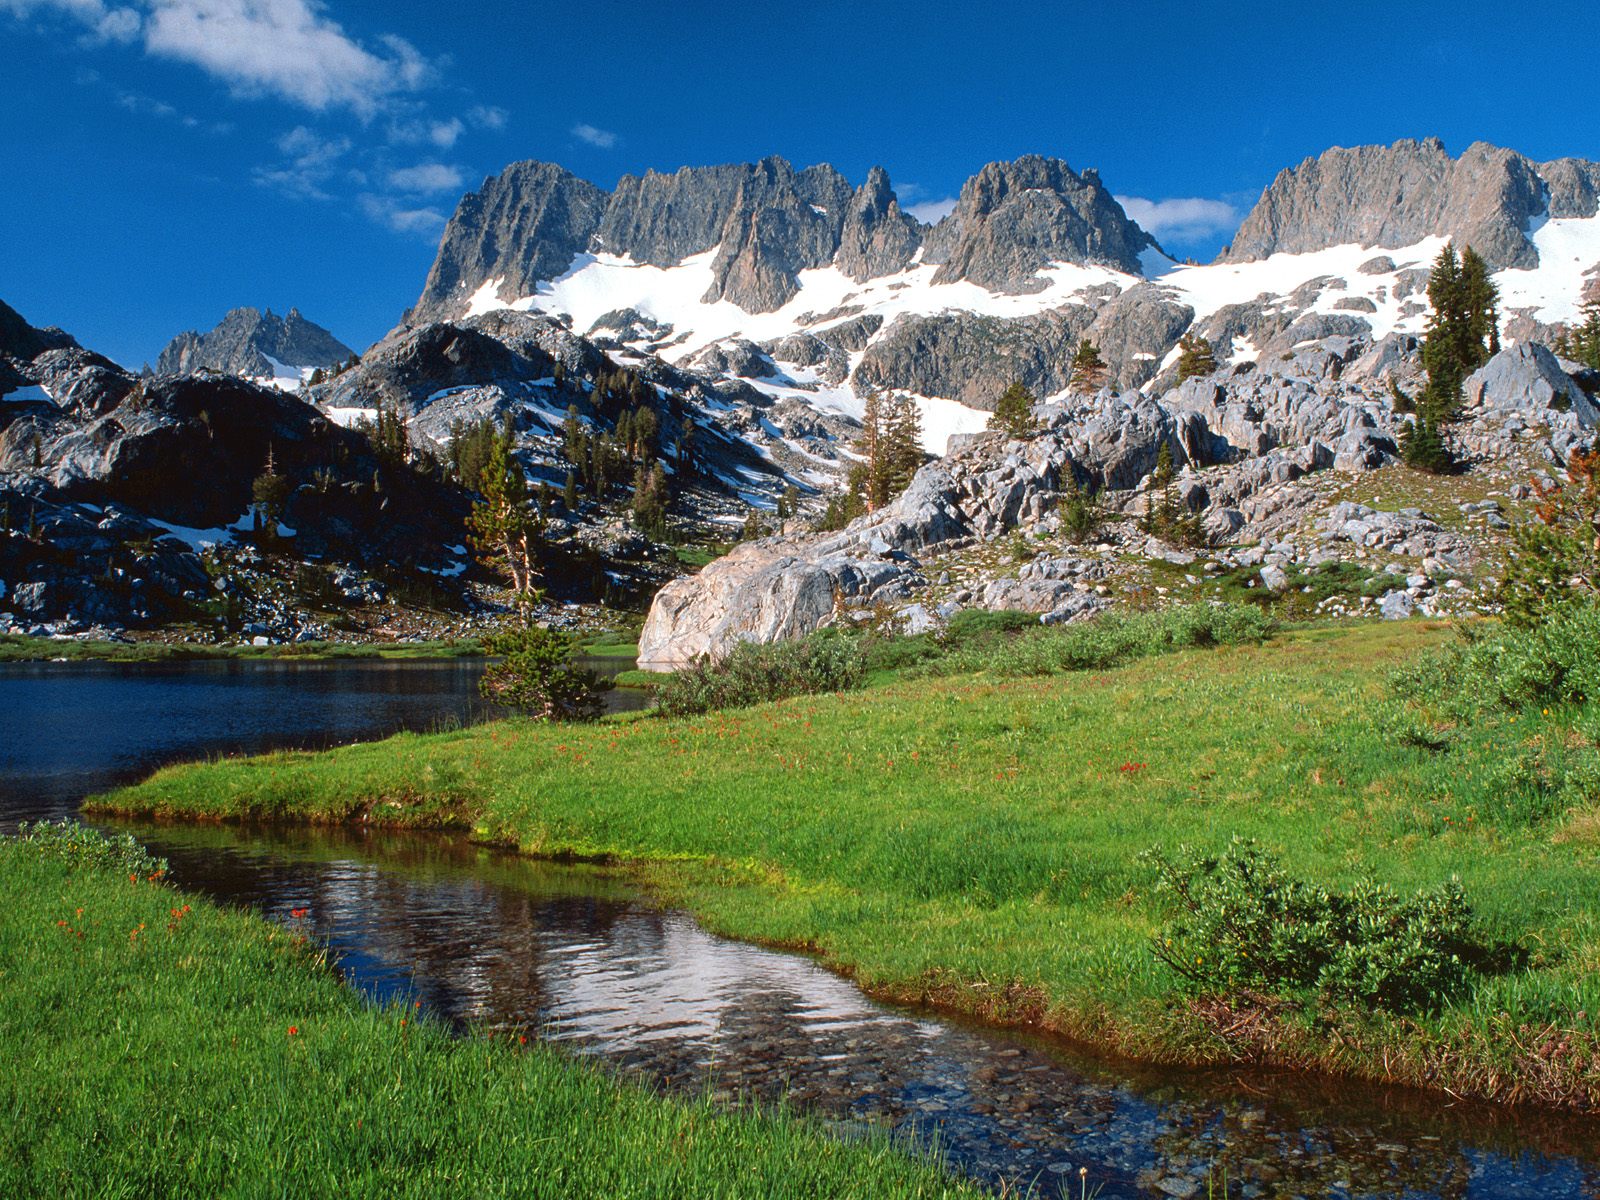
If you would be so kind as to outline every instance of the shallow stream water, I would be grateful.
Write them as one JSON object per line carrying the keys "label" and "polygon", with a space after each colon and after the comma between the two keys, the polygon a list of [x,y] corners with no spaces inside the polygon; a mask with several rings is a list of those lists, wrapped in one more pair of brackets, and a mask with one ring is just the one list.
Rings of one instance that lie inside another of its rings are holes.
{"label": "shallow stream water", "polygon": [[[939,1143],[954,1167],[988,1182],[1030,1185],[1042,1194],[1080,1195],[1079,1168],[1102,1197],[1203,1196],[1226,1176],[1229,1195],[1335,1197],[1600,1197],[1600,1120],[1451,1102],[1449,1098],[1280,1072],[1158,1070],[869,1001],[851,984],[807,959],[709,936],[685,915],[652,905],[615,877],[585,869],[534,863],[453,839],[365,832],[125,825],[169,858],[179,885],[304,929],[327,943],[344,978],[377,1000],[416,999],[447,1020],[525,1030],[670,1089],[789,1102],[840,1123],[878,1122]],[[0,822],[70,813],[78,798],[176,758],[286,744],[321,744],[479,718],[473,663],[336,663],[292,678],[182,666],[129,686],[92,669],[22,672],[0,667],[0,708],[7,726],[0,753]]]}

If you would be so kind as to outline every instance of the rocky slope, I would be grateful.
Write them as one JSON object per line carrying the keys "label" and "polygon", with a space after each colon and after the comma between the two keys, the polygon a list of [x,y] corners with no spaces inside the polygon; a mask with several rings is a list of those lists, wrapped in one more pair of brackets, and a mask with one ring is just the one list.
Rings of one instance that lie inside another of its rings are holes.
{"label": "rocky slope", "polygon": [[1338,147],[1280,173],[1253,209],[1220,259],[1224,262],[1253,262],[1277,253],[1303,253],[1348,243],[1371,247],[1403,247],[1437,236],[1476,248],[1493,269],[1535,269],[1541,260],[1530,229],[1535,219],[1594,218],[1600,189],[1600,164],[1568,158],[1541,164],[1513,151],[1478,142],[1454,159],[1437,138],[1420,141],[1402,140],[1390,146]]}
{"label": "rocky slope", "polygon": [[[1117,600],[1148,604],[1160,596],[1316,594],[1315,614],[1380,613],[1385,616],[1487,610],[1504,555],[1505,508],[1528,496],[1527,477],[1557,472],[1575,450],[1595,444],[1597,377],[1576,378],[1541,345],[1507,348],[1468,381],[1466,418],[1449,434],[1470,468],[1461,478],[1438,482],[1395,465],[1404,423],[1373,374],[1394,348],[1351,339],[1329,339],[1271,367],[1245,362],[1152,396],[1109,389],[1040,407],[1041,433],[1020,441],[986,433],[964,439],[944,458],[923,468],[900,498],[835,534],[798,533],[745,544],[696,575],[672,582],[656,597],[641,638],[640,663],[662,670],[725,653],[740,640],[768,641],[799,636],[825,625],[871,622],[922,632],[966,607],[1034,611],[1048,624],[1086,616]],[[1170,492],[1180,512],[1193,514],[1198,537],[1169,545],[1144,530],[1141,517],[1163,501],[1151,477],[1164,446],[1179,470]],[[1098,492],[1104,522],[1087,545],[1075,543],[1063,527],[1063,502],[1072,487]],[[1385,491],[1437,484],[1429,505],[1380,503]]]}
{"label": "rocky slope", "polygon": [[315,369],[329,370],[355,357],[354,352],[325,329],[306,319],[293,307],[284,318],[267,311],[247,307],[231,310],[216,327],[204,334],[192,331],[181,333],[163,349],[154,368],[158,375],[179,375],[210,371],[296,387]]}
{"label": "rocky slope", "polygon": [[977,431],[1003,388],[1015,377],[1045,398],[1062,395],[1072,350],[1085,336],[1099,345],[1115,386],[1157,393],[1170,386],[1178,339],[1191,329],[1214,341],[1224,362],[1273,361],[1323,337],[1418,336],[1426,320],[1426,269],[1447,239],[1476,246],[1498,273],[1508,338],[1545,338],[1574,317],[1600,266],[1600,165],[1569,158],[1543,163],[1480,142],[1453,158],[1437,140],[1330,151],[1279,174],[1216,264],[1176,264],[1122,211],[1094,171],[1076,172],[1059,159],[1032,156],[986,166],[966,182],[953,212],[931,228],[905,214],[881,168],[856,188],[827,165],[797,170],[781,159],[625,178],[610,195],[549,164],[516,164],[460,202],[410,324],[456,319],[506,308],[561,316],[575,332],[828,414],[858,416],[865,389],[895,389],[919,398],[928,448],[940,453],[951,434]]}
{"label": "rocky slope", "polygon": [[35,330],[10,309],[3,309],[0,396],[0,627],[49,632],[88,628],[148,627],[180,621],[238,636],[248,625],[281,640],[329,634],[324,619],[277,605],[256,606],[232,570],[240,562],[261,560],[249,542],[253,481],[270,463],[289,483],[279,536],[286,573],[300,571],[333,589],[330,572],[343,572],[344,600],[386,587],[425,589],[461,573],[464,556],[457,548],[469,500],[460,489],[429,476],[380,462],[365,436],[341,428],[298,397],[236,377],[207,374],[139,378],[54,330]]}

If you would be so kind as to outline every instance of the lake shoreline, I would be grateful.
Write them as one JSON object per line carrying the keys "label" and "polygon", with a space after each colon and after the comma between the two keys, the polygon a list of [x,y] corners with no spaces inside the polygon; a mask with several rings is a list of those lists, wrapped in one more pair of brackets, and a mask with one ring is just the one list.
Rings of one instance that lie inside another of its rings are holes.
{"label": "lake shoreline", "polygon": [[[861,885],[885,866],[861,855],[854,874],[796,872],[843,833],[833,809],[817,807],[822,794],[865,808],[851,838],[878,844],[873,820],[907,821],[898,806],[938,786],[987,821],[989,796],[1031,765],[1020,745],[998,757],[978,742],[974,766],[937,762],[938,744],[917,739],[960,700],[1018,713],[1062,704],[1082,724],[1084,704],[1108,704],[1096,692],[1146,696],[1171,689],[1172,673],[1197,681],[1226,666],[1231,687],[1248,697],[1261,671],[1288,671],[1313,693],[1330,685],[1296,650],[1311,641],[1342,652],[1352,678],[1369,679],[1397,649],[1428,644],[1438,630],[1372,627],[1352,631],[1306,630],[1259,649],[1201,650],[1074,679],[997,683],[976,678],[901,684],[690,719],[542,729],[521,721],[346,750],[164,771],[140,786],[91,800],[88,810],[120,815],[458,829],[484,843],[541,858],[622,865],[665,903],[688,910],[711,932],[770,947],[806,950],[877,998],[975,1018],[993,1026],[1045,1033],[1141,1062],[1180,1065],[1249,1064],[1309,1071],[1484,1100],[1586,1112],[1600,1106],[1600,1077],[1584,1064],[1600,1060],[1600,1042],[1578,1014],[1562,1031],[1567,1051],[1542,1052],[1555,1025],[1539,1023],[1536,1010],[1488,1019],[1462,1007],[1422,1020],[1342,1005],[1319,1013],[1269,998],[1180,996],[1160,980],[1146,948],[1149,927],[1141,917],[1109,946],[1062,947],[1061,924],[1095,919],[1096,907],[1007,906],[991,917],[966,899],[926,901]],[[1367,774],[1386,779],[1412,753],[1369,731]],[[1110,774],[1129,804],[1145,810],[1145,757]],[[787,835],[782,854],[756,851],[802,813],[819,841]],[[1192,807],[1192,788],[1180,768],[1169,764],[1164,803]],[[1336,722],[1305,758],[1326,762],[1355,728]],[[808,763],[828,738],[855,751],[830,765]],[[1015,947],[984,949],[997,924],[1018,929]],[[733,841],[699,813],[739,813]],[[947,852],[972,863],[969,835],[956,835]],[[1168,740],[1199,756],[1181,719]],[[1119,862],[1113,896],[1135,878],[1119,849]],[[864,733],[858,719],[871,710],[883,729]],[[1041,782],[1038,804],[1055,794],[1054,778]],[[1290,781],[1291,815],[1305,783]],[[1048,975],[1037,964],[1047,956],[1060,965]],[[1291,715],[1311,703],[1290,696]],[[1478,830],[1460,853],[1481,847]]]}

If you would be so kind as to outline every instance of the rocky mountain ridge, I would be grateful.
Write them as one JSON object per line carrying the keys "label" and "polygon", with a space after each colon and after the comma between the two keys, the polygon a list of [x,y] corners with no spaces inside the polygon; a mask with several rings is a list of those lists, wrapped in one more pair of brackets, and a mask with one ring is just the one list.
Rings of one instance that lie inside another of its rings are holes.
{"label": "rocky mountain ridge", "polygon": [[[1396,464],[1407,417],[1376,383],[1389,349],[1347,339],[1330,339],[1268,368],[1244,363],[1186,381],[1157,399],[1135,391],[1074,395],[1038,408],[1039,433],[1019,440],[988,432],[961,438],[946,456],[925,466],[894,502],[835,533],[793,532],[745,545],[658,593],[640,638],[640,664],[658,671],[725,654],[737,642],[787,640],[829,625],[885,624],[910,633],[932,630],[965,607],[1033,611],[1047,624],[1075,620],[1120,601],[1151,604],[1159,597],[1220,598],[1224,580],[1241,595],[1326,592],[1309,615],[1412,615],[1493,611],[1494,581],[1504,561],[1508,510],[1529,497],[1529,477],[1555,478],[1575,451],[1595,446],[1600,378],[1532,343],[1505,349],[1466,382],[1464,420],[1449,433],[1470,469],[1439,496],[1481,495],[1450,512],[1356,501],[1418,480]],[[1073,492],[1095,494],[1103,516],[1092,537],[1076,540],[1062,518]],[[1148,524],[1151,512],[1170,502],[1192,533],[1170,542]],[[1155,476],[1164,450],[1178,470],[1169,486]]]}
{"label": "rocky mountain ridge", "polygon": [[1101,264],[1132,273],[1154,241],[1125,215],[1092,170],[1080,175],[1060,160],[1029,155],[1012,163],[992,163],[966,183],[954,211],[930,228],[903,211],[881,166],[858,189],[827,163],[797,170],[783,158],[624,177],[610,195],[552,163],[514,163],[462,199],[449,223],[421,297],[405,319],[412,324],[461,316],[475,297],[510,303],[565,273],[585,254],[606,254],[665,269],[698,255],[714,252],[703,302],[728,301],[749,313],[774,312],[799,292],[798,273],[834,265],[856,282],[896,273],[918,259],[938,266],[939,283],[966,281],[1003,291],[1034,291],[1036,272],[1054,262]]}
{"label": "rocky mountain ridge", "polygon": [[1600,164],[1567,157],[1540,164],[1519,153],[1477,141],[1453,159],[1439,139],[1401,140],[1390,146],[1335,147],[1280,173],[1245,219],[1220,262],[1258,261],[1276,253],[1303,253],[1351,243],[1371,247],[1411,246],[1433,236],[1448,238],[1458,246],[1472,245],[1495,270],[1538,268],[1539,250],[1529,235],[1535,219],[1593,218],[1600,193]]}
{"label": "rocky mountain ridge", "polygon": [[154,370],[157,375],[181,375],[207,371],[297,386],[315,369],[329,370],[355,357],[355,352],[322,327],[308,320],[294,307],[284,317],[248,306],[230,310],[216,327],[203,334],[191,330],[178,335],[161,351]]}
{"label": "rocky mountain ridge", "polygon": [[627,178],[609,195],[550,164],[516,164],[461,201],[410,323],[457,319],[505,308],[550,314],[629,355],[655,359],[832,416],[857,417],[867,389],[909,392],[922,406],[927,446],[940,453],[951,435],[982,429],[986,411],[1013,378],[1045,398],[1064,394],[1074,347],[1086,337],[1099,347],[1115,386],[1158,394],[1171,385],[1179,338],[1192,331],[1212,341],[1223,364],[1275,360],[1326,337],[1415,339],[1426,324],[1426,271],[1445,241],[1471,242],[1496,268],[1507,339],[1550,338],[1600,286],[1600,165],[1570,158],[1544,163],[1479,142],[1455,158],[1433,139],[1333,150],[1280,173],[1245,219],[1230,248],[1207,267],[1175,263],[1115,203],[1096,171],[1075,172],[1059,159],[1032,156],[988,165],[966,182],[953,212],[931,228],[907,216],[880,168],[855,189],[830,166],[796,170],[782,159]]}

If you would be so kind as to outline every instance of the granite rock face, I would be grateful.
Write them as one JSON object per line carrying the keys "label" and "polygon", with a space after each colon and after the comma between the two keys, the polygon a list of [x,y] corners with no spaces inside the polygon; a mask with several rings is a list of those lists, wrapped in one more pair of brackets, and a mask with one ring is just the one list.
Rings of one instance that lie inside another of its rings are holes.
{"label": "granite rock face", "polygon": [[1502,350],[1466,380],[1463,386],[1463,401],[1466,407],[1535,412],[1549,409],[1570,410],[1585,427],[1593,428],[1600,423],[1600,410],[1591,396],[1563,369],[1553,353],[1538,343],[1523,343]]}
{"label": "granite rock face", "polygon": [[1494,269],[1537,267],[1539,254],[1527,236],[1534,217],[1593,216],[1600,187],[1600,164],[1568,158],[1541,165],[1520,154],[1479,141],[1454,159],[1437,138],[1400,141],[1390,146],[1336,147],[1281,172],[1251,211],[1219,262],[1249,262],[1280,252],[1307,252],[1342,244],[1405,247],[1431,236],[1450,237],[1459,248],[1471,244]]}
{"label": "granite rock face", "polygon": [[355,353],[325,329],[308,320],[295,308],[282,318],[267,310],[244,307],[231,310],[215,328],[204,334],[191,331],[180,334],[162,350],[155,367],[157,375],[193,374],[203,370],[244,377],[269,379],[283,375],[279,365],[301,371],[332,368],[349,360]]}
{"label": "granite rock face", "polygon": [[529,161],[514,163],[460,200],[448,224],[419,300],[406,317],[408,323],[422,323],[447,315],[462,316],[468,299],[486,282],[501,280],[497,295],[507,300],[534,293],[538,281],[554,279],[567,271],[575,256],[587,249],[606,209],[607,193],[555,164]]}
{"label": "granite rock face", "polygon": [[1046,284],[1037,273],[1052,262],[1104,265],[1134,275],[1143,274],[1139,255],[1157,243],[1129,219],[1092,169],[1079,176],[1063,160],[1029,155],[1010,163],[991,163],[964,184],[955,209],[930,237],[928,259],[942,264],[934,277],[935,284],[965,280],[1002,293],[1024,293],[1042,290]]}
{"label": "granite rock face", "polygon": [[901,209],[883,167],[873,167],[866,181],[850,201],[835,262],[843,273],[857,282],[897,273],[909,264],[922,244],[922,225]]}

